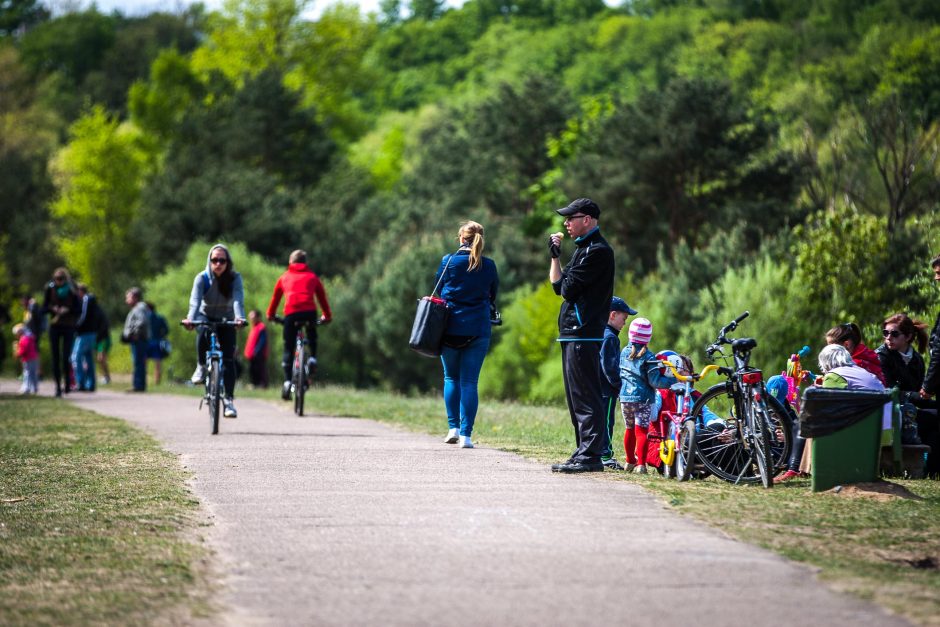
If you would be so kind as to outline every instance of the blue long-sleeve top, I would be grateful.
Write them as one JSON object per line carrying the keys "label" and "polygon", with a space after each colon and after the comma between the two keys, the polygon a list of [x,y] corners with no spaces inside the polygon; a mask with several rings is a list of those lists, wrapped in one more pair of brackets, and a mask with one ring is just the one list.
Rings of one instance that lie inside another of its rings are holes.
{"label": "blue long-sleeve top", "polygon": [[674,376],[661,372],[662,367],[652,350],[648,348],[641,356],[630,359],[632,343],[622,350],[620,361],[620,375],[622,382],[620,392],[620,402],[654,403],[657,388],[667,388],[678,382]]}
{"label": "blue long-sleeve top", "polygon": [[600,351],[600,359],[602,375],[601,379],[602,395],[606,397],[616,397],[621,387],[621,382],[619,366],[621,351],[619,332],[608,324],[605,329]]}
{"label": "blue long-sleeve top", "polygon": [[435,277],[435,285],[444,272],[439,294],[448,304],[450,311],[446,334],[451,335],[486,337],[491,335],[490,307],[495,301],[498,289],[498,273],[495,263],[489,257],[483,257],[479,266],[474,270],[469,270],[469,249],[461,248],[452,255],[444,255]]}

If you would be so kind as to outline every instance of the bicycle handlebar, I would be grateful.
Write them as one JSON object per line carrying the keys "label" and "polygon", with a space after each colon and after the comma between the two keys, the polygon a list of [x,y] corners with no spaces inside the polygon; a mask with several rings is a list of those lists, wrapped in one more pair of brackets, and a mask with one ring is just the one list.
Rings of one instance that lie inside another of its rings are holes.
{"label": "bicycle handlebar", "polygon": [[[244,321],[228,320],[224,319],[219,321],[190,321],[189,325],[193,327],[202,327],[225,326],[230,326],[234,327],[242,325]],[[180,326],[187,326],[184,321],[179,321]]]}
{"label": "bicycle handlebar", "polygon": [[[275,315],[269,319],[278,324],[282,325],[286,323],[285,318],[280,316]],[[319,326],[324,324],[322,318],[317,318],[315,322],[316,325]],[[308,323],[312,321],[307,321]]]}
{"label": "bicycle handlebar", "polygon": [[709,358],[713,357],[714,353],[722,353],[720,346],[724,344],[729,344],[732,342],[725,337],[727,333],[735,330],[739,323],[749,316],[749,311],[745,310],[740,316],[730,322],[721,329],[715,342],[706,347],[706,353]]}
{"label": "bicycle handlebar", "polygon": [[680,374],[674,364],[664,360],[660,360],[660,363],[666,366],[672,371],[674,376],[680,381],[685,382],[692,382],[697,381],[712,372],[719,370],[719,366],[712,364],[705,366],[700,373],[693,373],[690,375],[684,375]]}

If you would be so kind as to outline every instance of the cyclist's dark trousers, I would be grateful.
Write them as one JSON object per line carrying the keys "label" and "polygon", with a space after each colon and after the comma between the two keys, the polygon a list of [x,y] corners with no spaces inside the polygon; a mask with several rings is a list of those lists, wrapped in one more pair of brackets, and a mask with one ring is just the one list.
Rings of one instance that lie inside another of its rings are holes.
{"label": "cyclist's dark trousers", "polygon": [[[236,332],[234,327],[228,326],[219,326],[216,331],[222,354],[222,372],[226,397],[234,397],[235,380],[237,375],[234,362],[234,355],[236,339]],[[210,349],[210,330],[205,327],[200,327],[197,336],[197,357],[200,364],[205,366],[205,353]]]}
{"label": "cyclist's dark trousers", "polygon": [[618,395],[611,397],[606,395],[601,397],[601,405],[604,412],[606,427],[604,445],[604,452],[602,456],[602,460],[608,460],[614,457],[612,446],[612,441],[615,422],[620,412],[620,404]]}
{"label": "cyclist's dark trousers", "polygon": [[75,337],[75,327],[52,325],[48,328],[51,347],[52,368],[56,386],[56,395],[60,394],[63,389],[67,392],[71,390],[71,363],[70,359]]}
{"label": "cyclist's dark trousers", "polygon": [[570,459],[582,463],[600,463],[603,455],[607,433],[604,412],[601,406],[600,361],[600,342],[582,341],[562,342],[562,363],[567,403],[575,431],[577,449]]}
{"label": "cyclist's dark trousers", "polygon": [[282,366],[284,373],[285,381],[290,381],[292,376],[293,362],[293,355],[295,346],[297,327],[302,324],[306,327],[306,337],[308,341],[310,356],[316,357],[317,351],[317,343],[316,322],[319,318],[318,311],[305,311],[291,314],[284,317],[283,332],[283,351]]}

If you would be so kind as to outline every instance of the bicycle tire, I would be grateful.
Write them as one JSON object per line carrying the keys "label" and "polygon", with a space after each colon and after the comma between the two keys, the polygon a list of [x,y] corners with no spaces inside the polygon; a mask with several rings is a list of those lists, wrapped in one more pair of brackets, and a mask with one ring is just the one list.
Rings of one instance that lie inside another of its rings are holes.
{"label": "bicycle tire", "polygon": [[765,489],[773,488],[773,471],[774,465],[771,452],[770,433],[772,429],[766,406],[762,401],[755,401],[750,405],[749,418],[748,440],[754,455],[754,460],[757,466],[758,473],[761,483]]}
{"label": "bicycle tire", "polygon": [[306,386],[305,367],[305,348],[302,344],[297,350],[295,347],[295,359],[292,379],[294,387],[294,411],[297,416],[303,416],[305,391]]}
{"label": "bicycle tire", "polygon": [[773,469],[774,475],[786,469],[791,455],[793,443],[793,426],[797,419],[795,413],[790,405],[781,402],[771,395],[767,394],[765,400],[769,411],[768,415],[771,425],[771,456],[774,462]]}
{"label": "bicycle tire", "polygon": [[696,432],[694,420],[685,420],[677,435],[678,439],[676,448],[675,471],[676,479],[681,482],[689,480],[692,475],[692,470],[696,457]]}
{"label": "bicycle tire", "polygon": [[211,434],[216,435],[219,431],[219,421],[221,398],[221,389],[220,365],[217,359],[212,359],[209,364],[209,370],[207,378],[208,384],[209,409]]}

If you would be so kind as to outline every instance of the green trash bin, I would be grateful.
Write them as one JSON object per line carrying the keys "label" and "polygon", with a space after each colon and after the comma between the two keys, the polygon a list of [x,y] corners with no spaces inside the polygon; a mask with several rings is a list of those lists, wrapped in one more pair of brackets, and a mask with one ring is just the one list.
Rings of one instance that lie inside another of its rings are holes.
{"label": "green trash bin", "polygon": [[838,485],[874,481],[879,478],[882,420],[885,404],[892,401],[891,392],[879,392],[817,388],[808,388],[804,393],[801,407],[800,424],[801,436],[814,438],[812,446],[812,475],[811,486],[813,492],[828,490]]}

